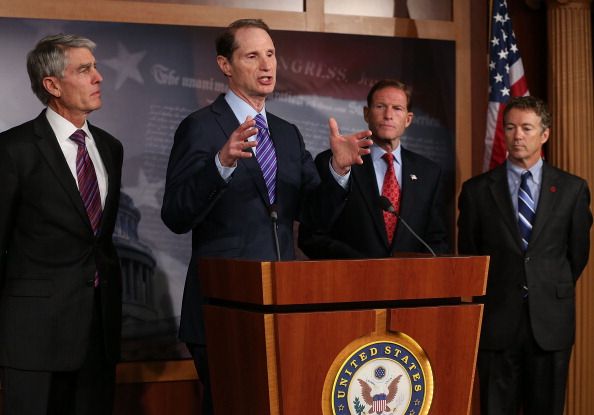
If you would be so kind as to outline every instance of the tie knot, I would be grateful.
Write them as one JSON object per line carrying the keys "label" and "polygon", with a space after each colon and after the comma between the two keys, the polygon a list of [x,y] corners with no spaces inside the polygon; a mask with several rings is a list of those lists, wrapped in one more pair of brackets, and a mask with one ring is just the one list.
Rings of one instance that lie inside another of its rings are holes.
{"label": "tie knot", "polygon": [[86,134],[83,130],[79,129],[78,128],[70,137],[70,139],[74,141],[77,145],[81,146],[85,146],[85,140]]}
{"label": "tie knot", "polygon": [[526,184],[528,179],[532,177],[532,175],[530,171],[528,170],[521,172],[521,182],[522,184]]}
{"label": "tie knot", "polygon": [[256,123],[256,127],[259,129],[268,129],[266,121],[262,114],[258,113],[255,118]]}
{"label": "tie knot", "polygon": [[389,166],[392,162],[393,164],[394,157],[392,153],[387,152],[382,155],[382,158]]}

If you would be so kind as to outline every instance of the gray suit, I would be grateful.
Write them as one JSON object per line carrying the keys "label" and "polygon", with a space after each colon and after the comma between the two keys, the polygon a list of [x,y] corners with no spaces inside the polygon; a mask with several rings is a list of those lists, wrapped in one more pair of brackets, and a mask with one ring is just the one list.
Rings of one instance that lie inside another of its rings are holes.
{"label": "gray suit", "polygon": [[[511,379],[504,373],[493,374],[499,365],[481,364],[481,355],[490,356],[510,350],[526,339],[532,359],[546,354],[563,356],[558,361],[555,381],[534,379],[539,389],[525,392],[527,398],[537,405],[540,400],[545,406],[551,396],[559,396],[555,404],[562,407],[569,357],[575,337],[575,285],[588,260],[589,250],[589,234],[592,221],[589,186],[584,180],[544,163],[542,169],[541,190],[530,241],[526,253],[522,250],[517,219],[510,196],[505,164],[465,182],[459,200],[459,250],[461,254],[490,255],[490,265],[480,344],[479,365],[481,389],[490,383],[505,382]],[[549,408],[542,413],[556,413],[559,409]],[[527,377],[532,375],[533,369],[523,370]],[[490,380],[491,376],[499,376],[499,380]],[[522,290],[523,285],[528,288],[527,294]]]}

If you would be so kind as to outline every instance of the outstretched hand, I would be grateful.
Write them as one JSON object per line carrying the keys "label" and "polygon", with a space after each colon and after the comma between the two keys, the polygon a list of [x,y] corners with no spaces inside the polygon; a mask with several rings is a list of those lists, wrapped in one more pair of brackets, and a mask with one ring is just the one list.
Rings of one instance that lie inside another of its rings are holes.
{"label": "outstretched hand", "polygon": [[219,159],[222,165],[226,167],[230,167],[235,166],[236,161],[241,158],[250,158],[253,154],[249,149],[257,146],[257,141],[247,141],[248,138],[256,134],[257,134],[256,123],[254,119],[248,116],[244,122],[236,130],[235,129],[219,152]]}
{"label": "outstretched hand", "polygon": [[362,156],[371,153],[369,148],[374,142],[369,138],[373,133],[369,130],[362,131],[348,135],[340,135],[338,124],[334,118],[329,118],[329,128],[330,134],[329,138],[332,155],[332,167],[338,174],[343,175],[349,172],[352,165],[357,164],[363,164]]}

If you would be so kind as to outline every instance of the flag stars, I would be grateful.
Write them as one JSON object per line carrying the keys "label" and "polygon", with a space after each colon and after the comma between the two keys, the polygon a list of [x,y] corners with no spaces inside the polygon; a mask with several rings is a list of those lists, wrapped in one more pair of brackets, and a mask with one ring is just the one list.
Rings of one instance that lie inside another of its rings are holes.
{"label": "flag stars", "polygon": [[503,16],[498,13],[494,16],[494,19],[496,22],[503,23]]}
{"label": "flag stars", "polygon": [[510,47],[510,49],[512,53],[516,53],[518,52],[518,48],[516,44],[512,44]]}
{"label": "flag stars", "polygon": [[502,96],[509,96],[510,94],[510,90],[504,86],[501,90],[501,92]]}
{"label": "flag stars", "polygon": [[501,74],[497,73],[494,77],[495,82],[499,83],[503,82],[503,76]]}
{"label": "flag stars", "polygon": [[502,29],[501,31],[503,40],[504,42],[507,41],[508,36],[506,32],[504,32],[506,31]]}
{"label": "flag stars", "polygon": [[498,52],[499,59],[503,60],[508,58],[508,53],[507,49],[502,49],[502,50]]}
{"label": "flag stars", "polygon": [[496,67],[496,65],[494,61],[490,61],[489,65],[490,69],[494,70]]}
{"label": "flag stars", "polygon": [[509,75],[510,69],[509,64],[506,64],[505,67],[506,73],[508,73]]}
{"label": "flag stars", "polygon": [[491,39],[491,44],[494,46],[498,46],[499,44],[499,39],[497,37],[493,37],[492,41]]}

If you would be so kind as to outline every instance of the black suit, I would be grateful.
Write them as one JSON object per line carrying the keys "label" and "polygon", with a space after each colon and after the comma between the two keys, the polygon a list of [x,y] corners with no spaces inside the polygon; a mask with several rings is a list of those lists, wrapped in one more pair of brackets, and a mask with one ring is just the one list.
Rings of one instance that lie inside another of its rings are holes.
{"label": "black suit", "polygon": [[[533,228],[527,251],[522,251],[517,217],[512,204],[505,165],[469,180],[463,186],[459,201],[459,250],[460,254],[490,255],[490,266],[480,345],[480,353],[504,351],[513,347],[524,338],[534,343],[535,354],[562,351],[568,360],[575,336],[575,285],[588,260],[589,250],[589,233],[592,217],[589,207],[590,195],[587,183],[583,180],[544,163],[542,169],[541,189]],[[541,385],[538,395],[525,390],[526,399],[548,403],[551,396],[564,396],[566,372],[558,374],[556,389]],[[483,371],[481,375],[481,388],[488,387],[487,367],[481,368],[481,360],[479,356],[479,369]],[[563,406],[558,400],[543,413],[560,413],[552,406]],[[527,297],[522,289],[524,285],[528,288]],[[485,394],[481,400],[489,400]],[[487,413],[499,413],[492,409]]]}
{"label": "black suit", "polygon": [[[119,200],[120,184],[123,151],[121,143],[104,131],[89,125],[108,177],[108,188],[99,231],[95,237],[75,181],[43,110],[37,118],[0,134],[0,187],[2,194],[0,201],[0,366],[32,371],[65,372],[79,370],[86,359],[95,307],[101,311],[96,317],[102,323],[104,359],[107,365],[115,365],[120,353],[121,299],[121,281],[119,261],[112,240]],[[92,286],[96,270],[102,282],[97,290]],[[101,305],[95,304],[98,289]]]}
{"label": "black suit", "polygon": [[[306,255],[313,259],[336,258],[378,258],[391,256],[396,252],[428,252],[425,248],[399,220],[392,244],[388,244],[376,176],[371,155],[365,155],[363,164],[352,166],[351,171],[349,196],[344,208],[330,229],[314,229],[306,224],[301,225],[299,233],[299,245]],[[420,237],[424,239],[436,252],[448,252],[447,234],[444,222],[445,209],[443,201],[441,170],[437,164],[417,154],[401,148],[402,172],[400,215]],[[316,164],[321,176],[329,175],[328,164],[332,153],[328,150],[316,156]]]}

